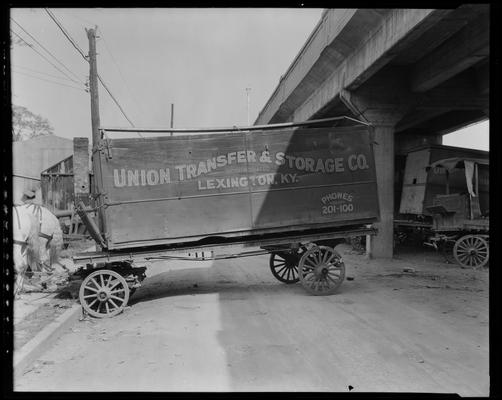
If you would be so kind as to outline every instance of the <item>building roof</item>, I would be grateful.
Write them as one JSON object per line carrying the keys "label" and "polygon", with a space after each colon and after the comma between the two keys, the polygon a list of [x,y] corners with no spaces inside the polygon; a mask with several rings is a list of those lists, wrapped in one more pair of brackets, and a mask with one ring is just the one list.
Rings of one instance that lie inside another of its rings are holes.
{"label": "building roof", "polygon": [[40,177],[40,173],[47,168],[72,155],[73,153],[73,140],[53,135],[45,135],[26,140],[13,143],[13,174],[35,177]]}

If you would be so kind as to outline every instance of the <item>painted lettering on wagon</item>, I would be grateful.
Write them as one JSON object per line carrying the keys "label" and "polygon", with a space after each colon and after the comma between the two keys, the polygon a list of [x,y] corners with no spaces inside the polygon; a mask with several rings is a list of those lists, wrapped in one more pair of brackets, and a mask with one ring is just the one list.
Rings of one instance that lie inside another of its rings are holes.
{"label": "painted lettering on wagon", "polygon": [[272,157],[267,150],[259,154],[251,150],[243,150],[213,157],[197,163],[175,165],[171,172],[171,168],[150,169],[113,169],[114,187],[137,186],[148,186],[168,184],[172,182],[171,174],[173,173],[178,181],[190,180],[207,174],[217,169],[232,165],[245,163],[250,164],[274,164],[278,166],[284,166],[301,171],[316,173],[338,173],[346,171],[346,167],[350,171],[369,169],[365,154],[350,154],[345,161],[343,157],[327,158],[317,158],[287,155],[283,152],[278,152]]}
{"label": "painted lettering on wagon", "polygon": [[143,169],[139,170],[113,169],[114,187],[135,186],[142,186],[149,185],[149,186],[166,184],[171,182],[170,170],[168,168],[164,169],[151,169],[147,170]]}
{"label": "painted lettering on wagon", "polygon": [[333,192],[323,196],[321,199],[322,205],[321,211],[322,215],[327,215],[345,213],[350,213],[354,211],[353,195],[347,192]]}
{"label": "painted lettering on wagon", "polygon": [[284,174],[266,173],[268,174],[263,174],[238,177],[215,178],[213,179],[198,180],[198,190],[219,189],[232,188],[239,187],[244,188],[250,186],[261,186],[282,184],[295,183],[299,182],[298,174]]}

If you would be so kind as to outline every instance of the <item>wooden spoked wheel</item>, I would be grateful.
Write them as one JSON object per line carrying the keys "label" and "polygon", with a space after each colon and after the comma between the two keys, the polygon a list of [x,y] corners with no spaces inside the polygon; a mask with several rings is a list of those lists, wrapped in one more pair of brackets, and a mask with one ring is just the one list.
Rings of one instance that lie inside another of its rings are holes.
{"label": "wooden spoked wheel", "polygon": [[112,317],[120,313],[128,303],[130,292],[127,282],[120,274],[114,271],[105,269],[96,271],[88,275],[84,280],[81,285],[79,293],[79,299],[82,306],[86,312],[92,316],[100,318]]}
{"label": "wooden spoked wheel", "polygon": [[299,282],[298,273],[298,265],[301,254],[295,250],[291,252],[284,252],[272,253],[270,256],[270,260],[269,262],[271,271],[275,278],[284,283],[289,284],[293,284]]}
{"label": "wooden spoked wheel", "polygon": [[480,268],[487,264],[489,257],[489,246],[487,241],[482,237],[478,235],[466,235],[457,240],[453,249],[453,253],[456,260],[462,267],[467,268],[471,267]]}
{"label": "wooden spoked wheel", "polygon": [[345,277],[345,266],[339,253],[332,248],[327,246],[315,246],[304,253],[300,260],[299,267],[299,279],[303,287],[310,293],[314,295],[329,295],[335,293],[342,283]]}

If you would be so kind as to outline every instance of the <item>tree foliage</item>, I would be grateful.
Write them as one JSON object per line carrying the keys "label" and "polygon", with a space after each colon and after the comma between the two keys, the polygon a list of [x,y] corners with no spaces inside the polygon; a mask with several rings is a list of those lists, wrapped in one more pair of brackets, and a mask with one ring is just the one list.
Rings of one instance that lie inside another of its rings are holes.
{"label": "tree foliage", "polygon": [[28,139],[42,135],[49,135],[54,133],[54,130],[49,121],[45,118],[30,111],[25,107],[13,105],[13,112],[12,114],[13,118],[12,125],[13,141],[19,141]]}

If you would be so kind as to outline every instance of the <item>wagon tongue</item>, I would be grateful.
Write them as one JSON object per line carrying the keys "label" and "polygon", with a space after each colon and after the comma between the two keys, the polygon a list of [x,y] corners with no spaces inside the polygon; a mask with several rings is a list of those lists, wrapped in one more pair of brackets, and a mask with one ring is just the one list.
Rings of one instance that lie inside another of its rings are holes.
{"label": "wagon tongue", "polygon": [[76,207],[76,211],[79,216],[86,227],[89,233],[98,245],[104,247],[105,243],[103,238],[99,232],[98,228],[94,222],[87,214],[85,210],[85,205],[81,200]]}

